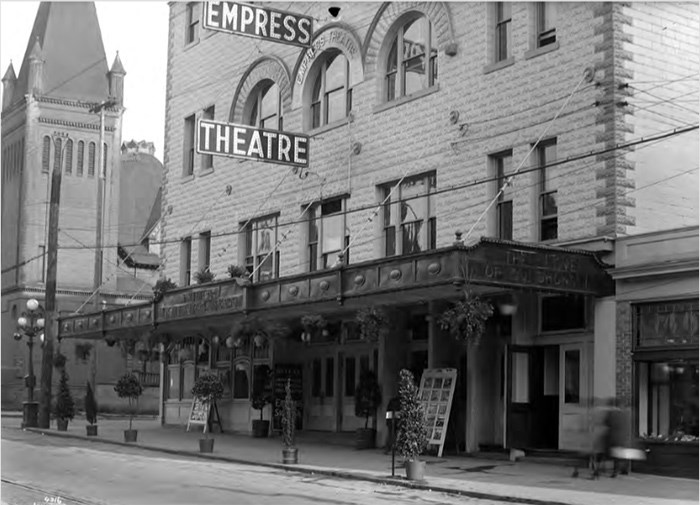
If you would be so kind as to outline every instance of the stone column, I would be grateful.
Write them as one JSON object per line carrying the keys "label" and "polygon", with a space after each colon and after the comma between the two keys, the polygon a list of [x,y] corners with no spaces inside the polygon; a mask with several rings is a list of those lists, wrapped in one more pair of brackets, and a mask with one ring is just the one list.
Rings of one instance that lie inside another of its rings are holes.
{"label": "stone column", "polygon": [[391,398],[398,394],[398,378],[401,368],[407,366],[407,339],[404,314],[399,310],[386,310],[389,318],[389,329],[387,333],[379,342],[379,355],[377,376],[380,383],[382,394],[382,404],[377,412],[377,440],[383,445],[388,433],[386,422],[386,407]]}

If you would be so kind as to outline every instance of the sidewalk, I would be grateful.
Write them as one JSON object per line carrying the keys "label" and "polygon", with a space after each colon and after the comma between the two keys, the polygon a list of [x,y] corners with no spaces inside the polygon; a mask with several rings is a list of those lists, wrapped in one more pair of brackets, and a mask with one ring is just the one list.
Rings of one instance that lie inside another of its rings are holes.
{"label": "sidewalk", "polygon": [[[480,458],[453,456],[439,458],[432,456],[422,457],[427,462],[425,481],[418,483],[407,481],[398,457],[396,461],[395,477],[391,478],[391,455],[385,455],[381,449],[357,451],[350,444],[351,438],[320,433],[299,433],[297,440],[299,455],[299,465],[281,465],[281,443],[279,438],[254,439],[247,433],[229,434],[215,434],[214,454],[199,454],[198,443],[201,433],[197,431],[186,432],[184,427],[161,426],[156,419],[134,419],[134,428],[139,430],[137,444],[128,444],[151,450],[234,462],[264,465],[292,471],[323,474],[346,478],[353,478],[460,494],[480,498],[497,498],[542,503],[597,505],[605,501],[611,505],[653,505],[698,503],[698,481],[633,473],[613,479],[605,476],[597,480],[589,480],[589,471],[583,470],[580,478],[572,478],[570,466],[527,462],[527,458],[517,462]],[[128,419],[101,418],[98,422],[99,437],[85,437],[85,421],[79,418],[70,423],[67,432],[58,432],[53,424],[51,430],[29,429],[51,435],[124,445],[122,431],[128,427]],[[2,412],[2,429],[20,429],[21,418]]]}

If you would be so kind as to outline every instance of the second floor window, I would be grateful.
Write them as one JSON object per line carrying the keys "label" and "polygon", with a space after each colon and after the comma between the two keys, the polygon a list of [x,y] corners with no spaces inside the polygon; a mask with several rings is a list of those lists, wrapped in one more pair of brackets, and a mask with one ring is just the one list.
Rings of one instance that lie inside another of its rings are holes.
{"label": "second floor window", "polygon": [[200,271],[210,269],[211,253],[211,231],[205,231],[207,232],[202,232],[199,236],[198,266]]}
{"label": "second floor window", "polygon": [[309,272],[332,267],[339,255],[349,244],[349,231],[346,227],[345,210],[346,200],[341,197],[310,207],[308,211],[309,223],[309,240],[308,246]]}
{"label": "second floor window", "polygon": [[550,2],[538,2],[536,5],[536,16],[537,38],[537,47],[542,47],[556,42],[556,31],[555,27],[556,3]]}
{"label": "second floor window", "polygon": [[498,196],[497,205],[497,228],[498,238],[508,240],[512,240],[513,236],[513,197],[512,182],[504,188],[507,179],[507,175],[512,171],[512,152],[509,151],[492,156],[497,179],[497,186],[496,191],[503,190]]}
{"label": "second floor window", "polygon": [[186,18],[187,22],[186,31],[186,44],[188,44],[196,41],[198,37],[198,31],[200,12],[200,4],[197,2],[189,2],[186,7]]}
{"label": "second floor window", "polygon": [[540,228],[539,233],[541,241],[558,239],[558,204],[557,191],[554,179],[552,168],[546,166],[556,160],[556,140],[552,139],[540,143],[536,148],[537,163],[540,168],[539,173],[539,214]]}
{"label": "second floor window", "polygon": [[327,60],[323,62],[314,82],[312,91],[311,114],[311,127],[314,128],[346,118],[352,107],[352,92],[349,88],[348,80],[349,72],[349,65],[345,56],[339,52],[329,53]]}
{"label": "second floor window", "polygon": [[495,35],[495,61],[498,62],[506,59],[510,57],[511,35],[511,4],[508,2],[497,2],[495,5],[496,18]]}
{"label": "second floor window", "polygon": [[394,190],[395,183],[382,187],[382,201],[386,200],[383,210],[383,219],[385,250],[385,255],[389,256],[413,253],[436,248],[436,220],[434,216],[434,199],[430,195],[436,188],[436,175],[433,173],[423,175],[406,179]]}
{"label": "second floor window", "polygon": [[434,85],[438,77],[437,38],[427,17],[420,17],[405,24],[399,29],[390,49],[385,72],[386,100],[390,101]]}
{"label": "second floor window", "polygon": [[278,85],[271,81],[267,81],[251,94],[251,105],[249,111],[247,124],[258,128],[272,130],[282,130],[283,126],[280,92]]}
{"label": "second floor window", "polygon": [[[201,156],[202,168],[207,169],[213,168],[213,155],[206,154]],[[202,119],[214,120],[215,116],[215,106],[213,105],[203,110]]]}
{"label": "second floor window", "polygon": [[194,172],[195,134],[195,115],[191,115],[185,119],[184,130],[184,148],[183,171],[183,176],[192,175]]}
{"label": "second floor window", "polygon": [[191,284],[191,263],[192,241],[191,237],[187,237],[180,243],[180,284],[183,286],[187,286]]}
{"label": "second floor window", "polygon": [[275,278],[279,275],[279,251],[276,250],[277,238],[277,216],[270,216],[268,217],[252,220],[246,225],[243,236],[244,238],[245,266],[249,273],[255,272],[252,280],[257,281],[263,281]]}

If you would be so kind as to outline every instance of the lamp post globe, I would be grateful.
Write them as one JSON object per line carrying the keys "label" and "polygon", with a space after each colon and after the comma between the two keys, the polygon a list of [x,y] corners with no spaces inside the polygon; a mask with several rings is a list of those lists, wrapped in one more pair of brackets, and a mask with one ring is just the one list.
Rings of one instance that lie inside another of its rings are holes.
{"label": "lamp post globe", "polygon": [[37,310],[39,306],[39,302],[35,299],[29,299],[26,303],[27,309],[31,311],[33,311]]}

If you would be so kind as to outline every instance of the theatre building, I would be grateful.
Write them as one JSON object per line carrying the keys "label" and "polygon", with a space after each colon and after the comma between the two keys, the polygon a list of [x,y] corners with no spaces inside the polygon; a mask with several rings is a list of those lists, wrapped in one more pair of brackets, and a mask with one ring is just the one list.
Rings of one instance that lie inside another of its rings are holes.
{"label": "theatre building", "polygon": [[[270,39],[270,31],[242,34],[220,23],[223,3],[170,3],[166,126],[161,228],[161,261],[164,274],[179,286],[148,303],[61,319],[60,332],[65,338],[138,339],[163,346],[160,415],[164,424],[185,424],[192,404],[191,388],[196,375],[213,368],[225,379],[226,398],[217,405],[225,428],[246,433],[258,415],[249,400],[260,365],[270,366],[278,378],[294,377],[301,429],[349,433],[365,423],[354,415],[354,390],[363,368],[376,370],[384,398],[375,420],[379,444],[384,441],[386,403],[396,394],[399,369],[456,368],[457,378],[445,449],[473,452],[495,448],[579,450],[594,399],[615,396],[617,367],[609,355],[618,343],[614,270],[616,237],[697,223],[697,133],[692,112],[668,111],[674,98],[697,87],[696,65],[698,8],[690,4],[545,3],[343,3],[338,17],[331,17],[326,3],[292,3],[296,22],[305,15],[313,20],[309,47]],[[439,317],[467,291],[494,305],[479,346],[469,346],[440,328]],[[370,306],[381,309],[389,320],[377,341],[360,338],[357,312]],[[643,94],[653,79],[662,101]],[[246,279],[229,277],[230,266],[246,271]],[[322,320],[326,324],[309,329],[301,320]],[[671,221],[665,207],[671,197],[676,201]],[[278,4],[256,3],[251,9],[276,9]],[[656,40],[674,40],[669,50]]]}

